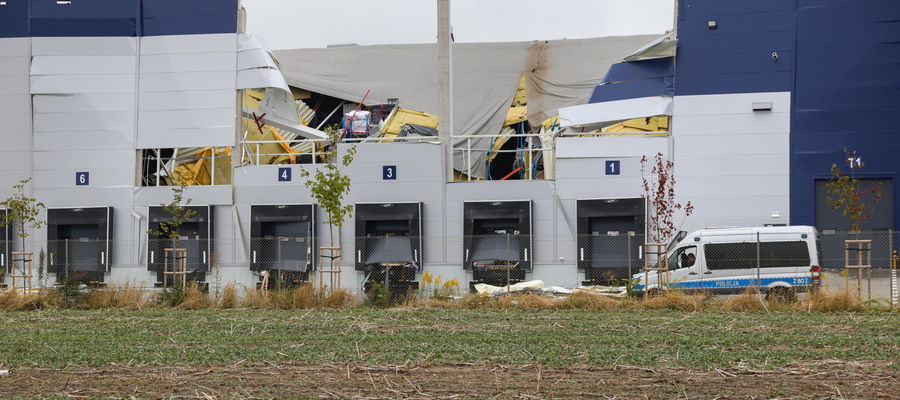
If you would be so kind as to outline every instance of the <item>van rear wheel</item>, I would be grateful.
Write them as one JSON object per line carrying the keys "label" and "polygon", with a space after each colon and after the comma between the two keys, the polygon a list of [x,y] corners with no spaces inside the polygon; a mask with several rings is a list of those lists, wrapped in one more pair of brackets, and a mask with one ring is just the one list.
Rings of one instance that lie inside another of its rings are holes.
{"label": "van rear wheel", "polygon": [[795,293],[793,289],[784,287],[775,287],[768,290],[765,297],[767,301],[773,302],[779,304],[784,304],[792,302],[795,300]]}

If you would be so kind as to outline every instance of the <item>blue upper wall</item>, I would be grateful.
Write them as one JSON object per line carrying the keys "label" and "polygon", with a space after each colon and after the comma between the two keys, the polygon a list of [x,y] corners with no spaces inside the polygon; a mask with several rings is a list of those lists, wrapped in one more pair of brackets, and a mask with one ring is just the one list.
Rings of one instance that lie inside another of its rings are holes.
{"label": "blue upper wall", "polygon": [[68,0],[64,1],[50,0],[5,0],[6,6],[0,6],[0,37],[84,37],[107,36],[144,36],[231,33],[237,32],[238,0]]}
{"label": "blue upper wall", "polygon": [[[794,0],[759,0],[745,1],[723,0],[680,0],[678,6],[678,46],[675,65],[675,95],[684,95],[788,91],[792,88],[795,29]],[[715,21],[717,26],[714,30],[708,27],[709,21]],[[777,60],[773,60],[772,52],[779,54]]]}
{"label": "blue upper wall", "polygon": [[[844,148],[858,152],[864,164],[855,176],[877,178],[892,178],[896,194],[900,167],[900,83],[900,1],[848,1],[800,0],[797,5],[797,42],[796,83],[793,89],[791,125],[791,219],[794,224],[815,224],[814,180],[826,178],[833,162],[844,167]],[[893,229],[900,228],[900,196],[894,195],[894,204],[882,204],[878,207],[894,207]],[[882,227],[890,227],[889,221],[878,221]]]}
{"label": "blue upper wall", "polygon": [[[674,89],[676,95],[692,95],[790,91],[792,95],[790,145],[790,203],[792,224],[815,225],[815,180],[828,178],[831,164],[844,162],[844,148],[858,152],[864,158],[864,167],[855,174],[860,177],[892,178],[896,189],[900,166],[900,0],[756,0],[752,1],[680,0],[678,12],[678,46],[675,67]],[[894,204],[883,204],[878,207],[893,207],[894,221],[879,221],[879,226],[900,228],[900,196],[894,196]],[[716,29],[709,29],[708,21],[716,21]]]}

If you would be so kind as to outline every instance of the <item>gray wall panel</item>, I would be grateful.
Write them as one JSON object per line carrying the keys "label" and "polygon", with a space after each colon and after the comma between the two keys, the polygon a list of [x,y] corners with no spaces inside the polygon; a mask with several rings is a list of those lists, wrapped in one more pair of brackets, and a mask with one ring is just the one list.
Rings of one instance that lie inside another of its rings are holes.
{"label": "gray wall panel", "polygon": [[228,89],[221,90],[192,91],[188,92],[180,91],[156,92],[141,92],[139,95],[139,110],[144,111],[152,111],[183,110],[188,109],[192,110],[215,109],[230,108],[234,114],[233,109],[235,105],[235,91]]}
{"label": "gray wall panel", "polygon": [[141,73],[164,73],[210,71],[235,71],[237,63],[237,53],[233,50],[217,53],[200,53],[200,51],[183,54],[142,54],[140,61]]}
{"label": "gray wall panel", "polygon": [[87,93],[125,93],[134,92],[135,84],[135,74],[99,75],[76,75],[57,75],[31,76],[31,94],[64,94]]}
{"label": "gray wall panel", "polygon": [[134,74],[136,65],[136,60],[133,54],[119,56],[78,55],[76,56],[35,56],[32,61],[31,70],[31,75],[76,75],[125,74]]}
{"label": "gray wall panel", "polygon": [[138,38],[132,37],[35,37],[31,39],[33,56],[123,56],[136,55],[137,43]]}
{"label": "gray wall panel", "polygon": [[135,105],[135,97],[133,91],[121,93],[88,93],[66,94],[37,95],[33,96],[34,113],[90,112],[103,112],[105,116],[107,112],[133,112]]}
{"label": "gray wall panel", "polygon": [[236,90],[236,76],[234,71],[211,71],[205,72],[165,73],[149,74],[141,73],[140,78],[140,92],[175,91],[211,90],[220,89],[227,89]]}
{"label": "gray wall panel", "polygon": [[[188,187],[184,194],[184,199],[192,199],[191,205],[228,205],[232,204],[232,186],[195,186],[193,187]],[[170,202],[172,197],[172,191],[170,187],[142,187],[134,189],[134,205],[143,207],[154,206]]]}
{"label": "gray wall panel", "polygon": [[126,112],[107,112],[39,113],[34,113],[34,132],[57,132],[96,131],[121,130],[134,129],[134,111],[128,111]]}
{"label": "gray wall panel", "polygon": [[133,143],[133,130],[119,130],[117,131],[92,131],[70,132],[35,132],[34,137],[34,148],[44,150],[119,150],[132,147]]}
{"label": "gray wall panel", "polygon": [[5,119],[9,116],[14,116],[23,114],[28,115],[31,109],[29,104],[30,102],[30,96],[26,94],[6,94],[0,93],[0,115]]}
{"label": "gray wall panel", "polygon": [[135,159],[135,153],[131,150],[116,150],[112,151],[108,150],[87,150],[75,152],[61,150],[63,151],[36,151],[34,154],[34,164],[36,170],[54,170],[65,169],[70,170],[73,174],[73,181],[75,171],[84,171],[92,168],[97,169],[127,169],[133,166]]}
{"label": "gray wall panel", "polygon": [[206,34],[204,35],[183,35],[161,36],[153,36],[141,37],[141,55],[166,54],[199,53],[237,52],[237,34]]}

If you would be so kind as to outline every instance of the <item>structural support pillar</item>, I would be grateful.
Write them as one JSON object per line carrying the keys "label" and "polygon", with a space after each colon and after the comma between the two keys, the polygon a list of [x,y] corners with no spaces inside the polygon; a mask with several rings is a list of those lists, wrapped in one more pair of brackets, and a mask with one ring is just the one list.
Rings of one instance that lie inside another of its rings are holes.
{"label": "structural support pillar", "polygon": [[446,181],[450,182],[454,181],[454,173],[453,162],[454,156],[452,138],[454,133],[453,126],[453,90],[452,67],[452,45],[450,16],[451,0],[437,0],[437,47],[438,85],[439,123],[438,130],[444,153]]}

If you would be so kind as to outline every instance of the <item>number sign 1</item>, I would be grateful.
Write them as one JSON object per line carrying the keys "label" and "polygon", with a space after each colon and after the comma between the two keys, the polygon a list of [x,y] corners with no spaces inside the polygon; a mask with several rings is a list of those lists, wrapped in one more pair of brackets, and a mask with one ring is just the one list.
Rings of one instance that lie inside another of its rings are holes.
{"label": "number sign 1", "polygon": [[397,171],[397,167],[395,166],[383,166],[383,180],[396,180]]}
{"label": "number sign 1", "polygon": [[290,182],[292,179],[291,173],[291,169],[288,167],[284,167],[282,168],[278,168],[278,181],[281,182]]}
{"label": "number sign 1", "polygon": [[605,163],[605,175],[620,175],[620,160],[606,160]]}
{"label": "number sign 1", "polygon": [[89,184],[89,172],[76,172],[76,183],[75,181],[76,186],[88,186]]}

